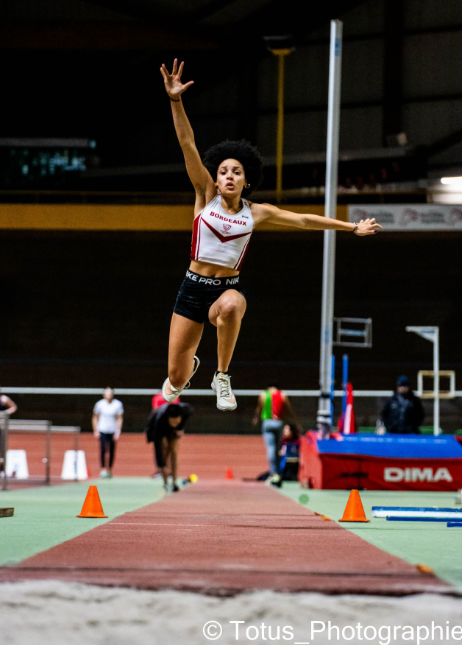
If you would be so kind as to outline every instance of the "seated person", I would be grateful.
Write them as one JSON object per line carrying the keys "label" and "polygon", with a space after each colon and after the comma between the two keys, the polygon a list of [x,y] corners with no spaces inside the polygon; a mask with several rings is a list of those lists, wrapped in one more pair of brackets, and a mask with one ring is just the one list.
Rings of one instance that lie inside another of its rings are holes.
{"label": "seated person", "polygon": [[283,429],[281,444],[281,448],[279,452],[280,458],[279,472],[282,480],[287,481],[297,481],[298,476],[300,445],[300,436],[298,428],[295,424],[286,424]]}

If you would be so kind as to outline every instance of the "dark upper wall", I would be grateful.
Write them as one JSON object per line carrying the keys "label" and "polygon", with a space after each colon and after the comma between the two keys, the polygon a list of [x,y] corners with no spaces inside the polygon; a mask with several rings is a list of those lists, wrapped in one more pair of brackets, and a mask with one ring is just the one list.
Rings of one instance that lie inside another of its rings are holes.
{"label": "dark upper wall", "polygon": [[[162,163],[182,159],[174,136],[169,109],[158,68],[161,61],[169,63],[175,53],[187,60],[185,77],[197,81],[185,99],[201,150],[226,137],[248,137],[258,144],[265,155],[275,155],[276,59],[264,49],[263,34],[294,32],[298,49],[287,59],[285,155],[316,153],[325,151],[329,17],[340,17],[344,22],[341,149],[369,149],[384,145],[387,135],[404,130],[411,146],[431,145],[460,130],[462,94],[452,63],[461,59],[462,4],[457,0],[436,3],[432,0],[335,0],[311,5],[309,27],[301,26],[295,0],[287,0],[283,17],[275,2],[241,1],[238,11],[220,13],[206,2],[115,2],[72,0],[68,2],[18,0],[2,3],[1,14],[5,30],[0,45],[4,89],[8,96],[0,129],[0,136],[82,136],[96,140],[103,166]],[[457,137],[445,149],[432,151],[429,164],[462,168],[462,146]],[[175,14],[175,29],[170,20]]]}
{"label": "dark upper wall", "polygon": [[[40,365],[56,360],[91,364],[92,378],[58,368],[50,381],[25,367],[17,381],[4,371],[2,381],[22,385],[60,385],[64,377],[67,385],[100,386],[117,375],[105,376],[106,370],[121,364],[117,377],[118,385],[142,387],[155,386],[165,371],[169,322],[176,293],[188,263],[190,233],[170,233],[2,232],[0,248],[2,302],[0,312],[2,359]],[[441,328],[441,357],[447,369],[462,364],[462,350],[459,334],[462,305],[457,295],[462,279],[459,234],[392,234],[363,239],[344,234],[337,235],[336,297],[335,315],[374,318],[374,348],[351,351],[353,362],[372,368],[364,374],[360,370],[355,376],[356,388],[380,388],[389,386],[388,375],[377,368],[385,363],[394,368],[401,363],[421,366],[431,364],[431,351],[423,341],[403,331],[408,324],[439,324]],[[250,300],[235,358],[240,387],[259,387],[268,377],[248,368],[257,361],[266,363],[265,372],[273,365],[283,376],[287,388],[316,388],[320,322],[322,233],[285,232],[279,233],[256,231],[241,279]],[[208,327],[201,346],[201,359],[213,365],[215,354],[214,329]],[[123,366],[149,365],[149,376],[142,370],[124,375]],[[197,376],[198,386],[207,386],[208,373]],[[301,365],[298,373],[289,364]]]}
{"label": "dark upper wall", "polygon": [[[184,233],[1,232],[0,245],[1,304],[0,309],[0,382],[5,386],[83,387],[159,387],[166,375],[168,334],[172,307],[188,262],[191,235]],[[337,235],[336,316],[373,317],[373,349],[335,349],[338,362],[346,350],[351,359],[351,379],[356,389],[392,389],[397,375],[405,372],[415,381],[418,369],[431,369],[431,345],[404,330],[406,325],[438,324],[441,331],[441,368],[462,369],[462,347],[460,339],[462,265],[460,257],[460,234],[392,234],[363,239],[346,234]],[[322,234],[297,232],[272,233],[256,230],[242,276],[249,303],[232,366],[234,388],[263,388],[269,379],[277,378],[285,389],[317,389],[318,377],[322,250]],[[19,397],[23,416],[51,416],[55,422],[76,423],[88,427],[91,401],[64,397]],[[241,401],[237,415],[227,419],[214,415],[213,400],[194,401],[199,410],[208,412],[196,429],[238,431],[248,429],[254,401]],[[203,365],[194,380],[194,387],[207,388],[216,365],[216,330],[207,324],[199,353]],[[143,428],[148,403],[126,398],[128,428]],[[360,422],[375,422],[376,402],[367,403],[359,400]],[[297,400],[296,406],[307,419],[314,421],[315,403]],[[338,365],[337,388],[341,385]]]}

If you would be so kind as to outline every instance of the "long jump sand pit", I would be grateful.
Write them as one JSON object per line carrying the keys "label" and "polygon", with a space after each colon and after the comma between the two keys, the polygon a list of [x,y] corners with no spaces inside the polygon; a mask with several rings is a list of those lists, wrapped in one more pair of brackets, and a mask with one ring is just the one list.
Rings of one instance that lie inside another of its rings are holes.
{"label": "long jump sand pit", "polygon": [[[262,591],[221,598],[185,592],[169,591],[154,592],[49,581],[0,584],[0,613],[2,617],[2,642],[12,645],[83,645],[177,645],[182,642],[191,645],[204,645],[210,641],[204,636],[204,628],[212,636],[214,629],[222,629],[221,636],[214,641],[221,645],[287,643],[309,642],[313,645],[325,645],[366,642],[383,645],[405,645],[418,642],[417,637],[420,633],[420,643],[443,643],[451,645],[461,641],[450,637],[423,639],[433,620],[444,629],[461,626],[462,601],[457,598],[426,594],[398,598],[394,597],[345,595],[329,596],[313,593],[292,594]],[[358,638],[350,638],[359,622],[362,628]],[[232,621],[243,621],[237,626],[239,630],[236,639],[236,624]]]}

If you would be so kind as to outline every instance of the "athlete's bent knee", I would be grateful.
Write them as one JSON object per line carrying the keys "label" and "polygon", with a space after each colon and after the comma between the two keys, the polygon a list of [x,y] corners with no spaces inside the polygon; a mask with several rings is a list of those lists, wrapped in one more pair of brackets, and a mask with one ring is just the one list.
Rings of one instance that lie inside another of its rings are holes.
{"label": "athlete's bent knee", "polygon": [[219,311],[219,316],[222,318],[230,318],[235,317],[242,316],[243,312],[242,302],[236,297],[230,296],[225,298],[224,298],[220,304]]}

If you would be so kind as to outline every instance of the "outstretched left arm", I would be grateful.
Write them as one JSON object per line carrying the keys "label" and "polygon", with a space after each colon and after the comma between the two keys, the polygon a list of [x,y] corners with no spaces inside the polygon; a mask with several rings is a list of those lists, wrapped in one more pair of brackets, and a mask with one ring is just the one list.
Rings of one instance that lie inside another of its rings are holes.
{"label": "outstretched left arm", "polygon": [[373,219],[362,220],[357,223],[351,223],[312,214],[301,214],[279,209],[276,205],[264,204],[252,204],[252,212],[255,213],[257,222],[266,221],[281,225],[313,230],[325,230],[329,229],[336,230],[353,232],[358,236],[373,235],[382,230],[382,226]]}

